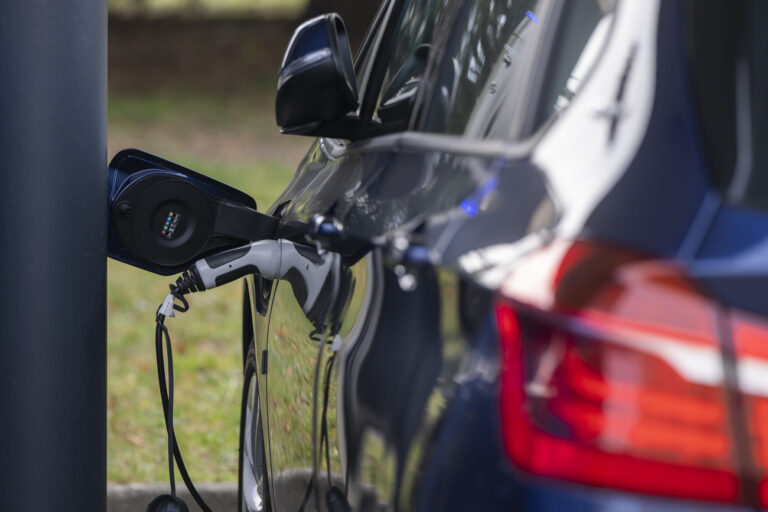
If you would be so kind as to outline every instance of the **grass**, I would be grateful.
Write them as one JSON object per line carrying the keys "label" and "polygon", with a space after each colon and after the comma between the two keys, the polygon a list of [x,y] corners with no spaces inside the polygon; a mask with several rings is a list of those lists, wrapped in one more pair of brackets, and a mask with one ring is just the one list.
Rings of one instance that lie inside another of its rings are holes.
{"label": "grass", "polygon": [[[271,116],[270,98],[262,93],[249,97],[220,98],[181,93],[177,91],[146,96],[111,96],[109,107],[110,156],[125,147],[137,147],[187,166],[241,189],[252,195],[263,210],[275,199],[289,180],[308,141],[278,135]],[[193,477],[197,481],[219,482],[236,480],[240,397],[242,376],[240,301],[242,291],[238,284],[231,285],[190,297],[191,311],[167,321],[174,346],[176,378],[175,420],[180,444]],[[108,478],[110,482],[155,482],[167,480],[166,443],[154,362],[154,311],[166,294],[171,277],[157,276],[111,260],[108,269]]]}
{"label": "grass", "polygon": [[[241,366],[238,288],[231,286],[192,298],[192,311],[168,322],[174,346],[176,378],[175,418],[180,444],[184,447],[188,466],[194,469],[195,478],[201,481],[230,481],[236,479],[237,431],[239,412]],[[168,279],[150,275],[117,262],[110,262],[108,269],[109,280],[108,307],[109,370],[108,379],[108,480],[115,482],[152,482],[165,480],[165,438],[156,380],[153,318],[155,309],[165,293]]]}

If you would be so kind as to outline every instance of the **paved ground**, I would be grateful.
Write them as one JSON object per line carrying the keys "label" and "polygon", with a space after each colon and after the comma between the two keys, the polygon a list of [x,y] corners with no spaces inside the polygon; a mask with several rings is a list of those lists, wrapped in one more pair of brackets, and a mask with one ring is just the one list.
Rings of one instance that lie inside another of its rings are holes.
{"label": "paved ground", "polygon": [[[135,512],[145,510],[147,505],[156,497],[169,492],[168,484],[108,484],[108,501],[107,512]],[[284,500],[280,508],[286,510],[299,510],[312,470],[307,468],[285,470],[276,475],[274,483]],[[200,484],[195,486],[214,512],[235,512],[237,508],[237,483],[229,484]],[[383,512],[388,508],[381,501],[373,486],[365,484],[356,488],[361,500],[369,504],[378,503],[377,511]],[[177,484],[178,495],[187,503],[191,512],[201,512],[180,480]],[[325,496],[327,489],[326,478],[319,478],[317,490],[321,496]],[[344,484],[340,474],[334,472],[331,477],[333,485],[343,488]]]}
{"label": "paved ground", "polygon": [[[134,512],[146,510],[147,505],[157,496],[169,492],[168,484],[108,484],[107,512]],[[211,508],[217,512],[234,512],[237,508],[237,484],[201,484],[196,486],[198,490]],[[190,512],[201,512],[184,486],[183,482],[177,482],[178,495],[189,505]]]}

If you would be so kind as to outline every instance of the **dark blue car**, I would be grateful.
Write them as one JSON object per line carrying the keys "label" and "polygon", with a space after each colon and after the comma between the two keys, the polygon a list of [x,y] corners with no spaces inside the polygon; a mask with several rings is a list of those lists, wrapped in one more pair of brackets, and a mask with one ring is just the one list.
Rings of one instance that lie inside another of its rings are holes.
{"label": "dark blue car", "polygon": [[297,30],[284,60],[277,102],[278,121],[285,133],[317,137],[288,187],[267,213],[279,219],[282,238],[313,225],[299,251],[307,261],[275,280],[249,276],[243,299],[246,367],[241,442],[241,510],[471,510],[603,512],[608,511],[744,511],[768,508],[768,175],[758,170],[767,162],[768,3],[760,0],[384,0],[353,64],[342,22],[335,14],[309,21]]}

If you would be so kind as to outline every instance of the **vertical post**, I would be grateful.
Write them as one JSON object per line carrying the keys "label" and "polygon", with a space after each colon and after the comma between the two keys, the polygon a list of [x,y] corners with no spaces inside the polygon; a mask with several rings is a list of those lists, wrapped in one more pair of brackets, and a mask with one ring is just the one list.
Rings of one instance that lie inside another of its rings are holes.
{"label": "vertical post", "polygon": [[107,0],[3,0],[0,10],[0,509],[7,510],[105,511],[106,507],[106,261],[105,257],[106,195],[106,92]]}

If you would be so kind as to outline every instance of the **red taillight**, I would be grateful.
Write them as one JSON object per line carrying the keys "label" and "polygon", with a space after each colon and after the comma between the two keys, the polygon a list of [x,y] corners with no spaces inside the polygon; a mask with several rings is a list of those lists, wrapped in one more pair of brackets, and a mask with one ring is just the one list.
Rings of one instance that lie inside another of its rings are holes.
{"label": "red taillight", "polygon": [[733,502],[739,499],[739,485],[724,393],[722,359],[717,334],[717,311],[711,302],[694,288],[676,267],[603,246],[589,243],[557,244],[525,260],[504,283],[496,312],[502,349],[501,412],[505,450],[515,466],[532,474],[596,486],[651,494],[712,501]]}

